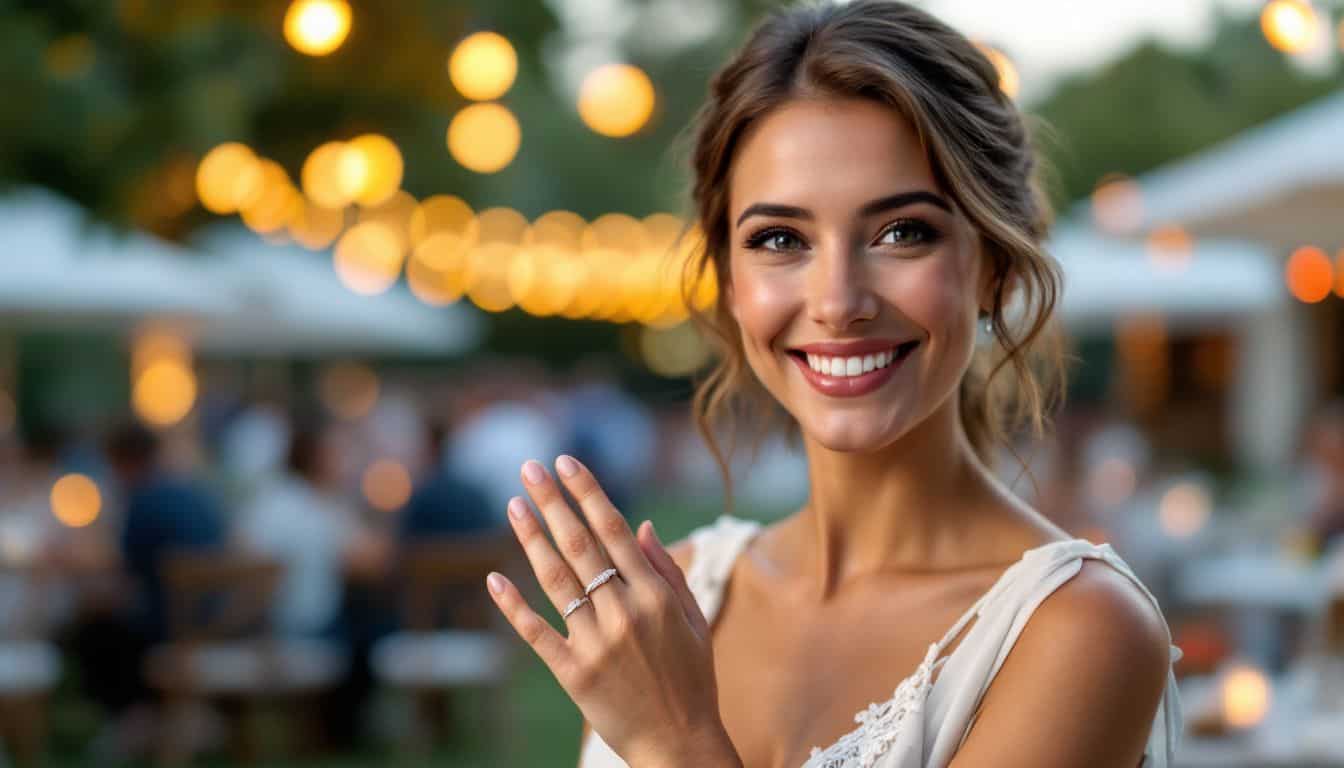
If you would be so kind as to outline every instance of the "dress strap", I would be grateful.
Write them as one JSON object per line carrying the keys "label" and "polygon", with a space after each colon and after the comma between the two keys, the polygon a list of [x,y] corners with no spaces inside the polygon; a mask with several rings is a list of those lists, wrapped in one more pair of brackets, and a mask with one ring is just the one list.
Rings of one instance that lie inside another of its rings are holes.
{"label": "dress strap", "polygon": [[725,587],[737,559],[751,539],[762,527],[760,523],[722,514],[715,522],[697,529],[688,536],[693,546],[692,559],[686,574],[689,587],[707,621],[713,622],[722,602]]}

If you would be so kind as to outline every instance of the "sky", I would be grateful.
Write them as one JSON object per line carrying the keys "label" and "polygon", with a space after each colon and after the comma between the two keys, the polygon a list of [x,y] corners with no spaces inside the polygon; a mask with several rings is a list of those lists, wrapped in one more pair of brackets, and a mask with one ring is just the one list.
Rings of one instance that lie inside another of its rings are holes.
{"label": "sky", "polygon": [[1181,46],[1196,46],[1212,32],[1216,10],[1223,8],[1239,16],[1257,13],[1264,0],[989,0],[924,0],[920,4],[971,37],[1001,48],[1016,64],[1022,76],[1024,97],[1040,93],[1051,81],[1068,72],[1095,67],[1119,55],[1139,41],[1152,35]]}

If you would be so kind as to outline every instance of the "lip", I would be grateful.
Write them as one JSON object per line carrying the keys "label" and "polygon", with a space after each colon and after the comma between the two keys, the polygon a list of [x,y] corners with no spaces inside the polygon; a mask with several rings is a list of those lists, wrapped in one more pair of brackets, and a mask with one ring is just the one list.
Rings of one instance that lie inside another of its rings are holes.
{"label": "lip", "polygon": [[861,356],[890,350],[901,346],[904,342],[895,339],[873,338],[845,341],[818,342],[790,348],[790,351],[801,351],[807,354],[814,354],[835,357]]}
{"label": "lip", "polygon": [[[813,370],[805,357],[794,354],[788,355],[798,366],[803,376],[814,389],[825,395],[836,397],[856,397],[873,392],[885,384],[919,347],[918,343],[885,367],[852,377],[836,377]],[[822,343],[795,348],[799,351],[834,356],[855,356],[872,352],[882,352],[901,345],[883,341],[871,343],[866,341],[861,343]],[[826,349],[838,349],[834,352],[820,351]]]}

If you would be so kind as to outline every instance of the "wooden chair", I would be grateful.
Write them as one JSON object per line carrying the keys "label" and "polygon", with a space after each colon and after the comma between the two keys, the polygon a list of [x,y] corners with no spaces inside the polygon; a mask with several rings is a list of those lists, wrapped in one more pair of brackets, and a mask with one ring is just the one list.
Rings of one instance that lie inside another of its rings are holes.
{"label": "wooden chair", "polygon": [[62,664],[58,651],[47,639],[48,625],[42,601],[42,584],[35,571],[26,564],[0,559],[0,759],[10,753],[19,765],[39,763],[45,751],[48,701],[59,680]]}
{"label": "wooden chair", "polygon": [[[507,693],[519,644],[485,589],[485,576],[492,570],[514,576],[519,562],[519,548],[510,533],[491,533],[427,541],[406,547],[400,561],[402,630],[380,640],[372,650],[371,664],[376,678],[385,685],[410,693],[416,706],[416,732],[409,745],[423,751],[441,736],[442,725],[448,720],[449,695],[455,688],[481,690],[486,705],[476,713],[492,746],[515,755],[519,738],[510,729],[512,717]],[[513,764],[501,757],[500,764]]]}
{"label": "wooden chair", "polygon": [[[263,704],[300,704],[338,683],[347,663],[340,649],[323,641],[282,638],[272,630],[271,619],[276,593],[285,569],[281,563],[267,557],[232,552],[176,553],[163,559],[162,574],[165,592],[169,642],[150,651],[145,663],[146,680],[164,695],[166,717],[158,750],[160,762],[176,764],[190,757],[191,747],[184,741],[185,727],[178,727],[203,701],[220,702],[233,716],[231,746],[236,758],[247,763],[257,758],[259,750],[255,719]],[[302,720],[314,712],[314,707],[290,706],[285,708],[293,732],[311,733],[312,724]]]}

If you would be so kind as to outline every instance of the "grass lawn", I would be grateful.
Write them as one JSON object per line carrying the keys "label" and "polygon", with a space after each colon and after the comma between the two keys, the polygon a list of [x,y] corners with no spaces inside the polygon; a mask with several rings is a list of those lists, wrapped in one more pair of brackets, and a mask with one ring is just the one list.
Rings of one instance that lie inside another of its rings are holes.
{"label": "grass lawn", "polygon": [[[280,768],[323,767],[337,768],[449,766],[464,768],[494,768],[511,763],[529,768],[571,768],[577,763],[581,715],[541,662],[525,647],[508,696],[514,720],[509,738],[513,760],[503,757],[498,744],[489,744],[474,710],[478,695],[467,690],[455,699],[453,739],[428,755],[411,753],[392,743],[337,757],[305,760],[263,761],[260,765]],[[99,727],[97,711],[79,694],[77,681],[66,680],[52,704],[48,766],[86,766],[85,747]],[[684,538],[689,531],[714,519],[719,508],[705,502],[693,503],[667,498],[646,500],[630,515],[632,526],[646,518],[654,520],[661,538],[668,543]],[[225,756],[205,756],[195,763],[204,766],[225,766],[233,763]],[[736,516],[766,520],[772,517],[764,510],[737,509]],[[384,700],[396,712],[397,696],[385,693]],[[561,623],[557,614],[552,621]],[[6,763],[0,755],[0,767]]]}

